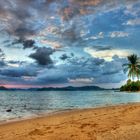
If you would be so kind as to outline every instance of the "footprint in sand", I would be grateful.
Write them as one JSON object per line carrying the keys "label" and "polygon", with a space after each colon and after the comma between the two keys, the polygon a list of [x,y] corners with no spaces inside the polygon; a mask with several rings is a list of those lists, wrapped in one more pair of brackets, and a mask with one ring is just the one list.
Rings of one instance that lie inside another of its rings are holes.
{"label": "footprint in sand", "polygon": [[32,136],[33,135],[44,135],[44,133],[40,130],[38,129],[34,129],[34,130],[28,133],[28,134]]}
{"label": "footprint in sand", "polygon": [[49,131],[46,133],[53,133],[55,131]]}
{"label": "footprint in sand", "polygon": [[90,125],[91,124],[83,124],[79,127],[82,129]]}
{"label": "footprint in sand", "polygon": [[70,137],[74,137],[73,133]]}
{"label": "footprint in sand", "polygon": [[72,137],[70,138],[75,137],[79,135],[73,134],[69,136]]}
{"label": "footprint in sand", "polygon": [[56,125],[55,129],[59,129],[61,127],[57,126]]}
{"label": "footprint in sand", "polygon": [[52,128],[50,127],[46,127],[45,126],[46,130],[50,130]]}
{"label": "footprint in sand", "polygon": [[96,124],[92,124],[89,126],[94,127],[95,127],[99,124],[94,123]]}

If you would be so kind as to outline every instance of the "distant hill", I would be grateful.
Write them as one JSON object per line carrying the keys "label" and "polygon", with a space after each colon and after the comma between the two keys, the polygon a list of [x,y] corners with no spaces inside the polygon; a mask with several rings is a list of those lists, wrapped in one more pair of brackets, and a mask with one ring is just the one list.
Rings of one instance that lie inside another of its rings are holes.
{"label": "distant hill", "polygon": [[38,88],[37,91],[78,91],[83,90],[81,91],[92,90],[104,90],[104,89],[97,86],[89,86],[77,87],[67,86],[69,87],[55,88],[50,87],[48,88]]}
{"label": "distant hill", "polygon": [[0,90],[8,90],[6,87],[2,86],[0,86]]}
{"label": "distant hill", "polygon": [[0,86],[0,90],[24,90],[29,91],[27,90],[32,91],[82,91],[97,90],[106,90],[103,88],[101,88],[97,86],[89,86],[77,87],[73,87],[71,86],[58,88],[56,87],[57,88],[51,87],[45,88],[47,87],[41,88],[32,88],[26,89],[12,88],[10,89],[3,86]]}

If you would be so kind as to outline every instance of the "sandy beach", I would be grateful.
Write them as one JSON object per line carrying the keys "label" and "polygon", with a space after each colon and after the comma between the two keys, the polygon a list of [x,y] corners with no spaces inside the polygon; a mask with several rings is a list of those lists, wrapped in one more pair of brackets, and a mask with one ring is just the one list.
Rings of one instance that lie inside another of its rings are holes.
{"label": "sandy beach", "polygon": [[25,120],[3,124],[0,125],[0,140],[139,140],[140,138],[140,104],[131,104],[127,105],[122,105],[109,107],[105,107],[93,109],[89,109],[77,110],[70,111],[58,113],[44,117],[37,118]]}

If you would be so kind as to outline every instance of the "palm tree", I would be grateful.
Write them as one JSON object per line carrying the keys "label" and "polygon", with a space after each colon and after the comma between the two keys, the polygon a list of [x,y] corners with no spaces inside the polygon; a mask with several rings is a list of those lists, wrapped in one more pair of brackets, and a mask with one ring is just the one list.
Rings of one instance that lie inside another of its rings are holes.
{"label": "palm tree", "polygon": [[127,57],[128,61],[128,63],[123,65],[124,69],[124,72],[127,73],[128,73],[128,77],[134,79],[136,76],[139,81],[140,71],[140,58],[135,54],[133,54]]}

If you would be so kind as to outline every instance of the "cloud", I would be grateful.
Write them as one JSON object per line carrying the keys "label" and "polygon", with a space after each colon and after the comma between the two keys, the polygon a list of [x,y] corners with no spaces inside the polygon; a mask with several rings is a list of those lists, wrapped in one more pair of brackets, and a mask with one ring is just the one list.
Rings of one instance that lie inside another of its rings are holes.
{"label": "cloud", "polygon": [[45,39],[43,39],[40,41],[40,45],[41,44],[45,46],[47,46],[45,45],[53,47],[55,49],[59,49],[65,47],[58,41],[49,40]]}
{"label": "cloud", "polygon": [[0,60],[0,65],[1,67],[6,65],[4,61],[2,60]]}
{"label": "cloud", "polygon": [[64,55],[60,56],[60,59],[64,61],[68,59],[68,58],[72,58],[66,54],[62,54]]}
{"label": "cloud", "polygon": [[136,25],[140,25],[140,18],[136,18],[138,19],[133,19],[126,21],[128,22],[124,24],[126,25],[130,25],[132,26]]}
{"label": "cloud", "polygon": [[[44,29],[46,22],[46,18],[45,13],[46,13],[48,8],[43,8],[45,7],[49,7],[48,0],[43,1],[33,0],[23,0],[17,1],[19,0],[14,0],[11,2],[10,0],[2,1],[4,0],[0,1],[0,20],[2,24],[3,22],[3,27],[2,29],[9,33],[11,35],[16,36],[22,39],[27,37],[30,36],[37,34],[40,29],[41,31],[43,27]],[[43,20],[43,16],[45,17]],[[53,2],[52,0],[51,2]]]}
{"label": "cloud", "polygon": [[2,61],[5,57],[5,55],[2,49],[0,47],[0,58]]}
{"label": "cloud", "polygon": [[80,13],[79,9],[74,8],[69,6],[64,7],[63,9],[61,9],[59,13],[60,13],[61,16],[62,14],[62,19],[64,20],[68,20],[72,18],[76,15],[80,14]]}
{"label": "cloud", "polygon": [[130,51],[129,50],[121,49],[116,49],[102,50],[97,50],[93,48],[95,47],[90,48],[92,47],[86,47],[88,48],[84,48],[84,51],[89,54],[93,57],[103,59],[106,61],[112,61],[114,56],[116,55],[121,58],[126,58],[129,54],[130,56]]}
{"label": "cloud", "polygon": [[109,62],[108,61],[104,63],[103,67],[101,68],[103,69],[102,73],[103,77],[105,75],[109,75],[107,76],[117,74],[123,71],[122,68],[122,64],[127,63],[126,58],[119,58],[118,56],[114,56],[113,59],[113,61]]}
{"label": "cloud", "polygon": [[61,32],[61,35],[62,39],[66,40],[67,42],[67,40],[71,42],[74,42],[79,40],[80,39],[80,35],[76,29],[76,27],[77,26],[73,25],[71,27]]}
{"label": "cloud", "polygon": [[23,40],[23,44],[24,48],[23,46],[24,49],[31,48],[35,48],[34,44],[35,46],[35,41],[33,40],[25,40],[24,42]]}
{"label": "cloud", "polygon": [[129,35],[129,33],[121,31],[113,31],[115,32],[111,32],[110,35],[111,38],[115,38],[128,37]]}
{"label": "cloud", "polygon": [[11,60],[6,62],[8,66],[15,67],[20,67],[28,62],[24,61],[21,61]]}
{"label": "cloud", "polygon": [[102,12],[103,13],[114,10],[115,9],[125,6],[129,6],[134,4],[140,1],[138,0],[123,0],[123,3],[119,1],[107,0],[106,1],[102,0],[85,0],[87,1],[79,0],[71,0],[71,4],[76,6],[72,6],[74,7],[78,9],[79,9],[80,13],[80,15],[93,14]]}
{"label": "cloud", "polygon": [[[14,0],[11,2],[10,0],[4,1],[2,0],[0,3],[0,9],[1,7],[0,14],[0,18],[2,22],[4,27],[10,34],[15,34],[13,35],[18,36],[21,38],[32,35],[37,34],[37,33],[45,28],[48,22],[53,22],[53,21],[56,17],[53,16],[55,15],[59,18],[65,20],[70,20],[77,16],[87,15],[88,14],[93,14],[99,12],[104,12],[107,10],[118,7],[121,5],[119,1],[105,0],[107,1],[99,0],[88,0],[84,1],[78,0],[62,0],[58,2],[57,0],[47,1],[49,0],[19,0],[21,1]],[[124,0],[123,4],[126,5],[137,2],[137,0],[133,1],[134,0]],[[55,18],[50,18],[53,17]]]}
{"label": "cloud", "polygon": [[6,76],[9,77],[15,77],[30,76],[36,76],[37,74],[37,69],[34,67],[30,66],[22,67],[24,66],[20,67],[10,67],[2,69],[0,69],[0,75]]}
{"label": "cloud", "polygon": [[5,66],[6,65],[5,60],[5,54],[1,48],[0,49],[0,66]]}
{"label": "cloud", "polygon": [[84,39],[85,40],[94,39],[92,40],[103,39],[104,37],[104,33],[103,32],[99,32],[97,35],[89,37]]}
{"label": "cloud", "polygon": [[29,57],[35,60],[36,60],[36,62],[40,65],[47,65],[48,66],[53,64],[53,62],[50,56],[51,55],[55,52],[55,50],[50,48],[42,47],[41,48],[37,48],[36,50],[37,51],[29,55]]}
{"label": "cloud", "polygon": [[48,69],[44,69],[36,79],[36,83],[44,85],[45,84],[51,84],[56,85],[60,84],[65,85],[88,85],[106,83],[110,83],[110,81],[113,83],[119,83],[121,80],[126,78],[126,77],[123,72],[122,64],[127,62],[125,58],[120,58],[116,56],[114,56],[112,61],[104,61],[103,59],[95,58],[83,58],[83,60],[80,59],[82,58],[71,58],[74,60],[69,62],[69,61],[65,64],[61,64],[54,67],[56,68]]}
{"label": "cloud", "polygon": [[133,15],[131,16],[137,17],[139,16],[140,9],[139,6],[140,6],[139,3],[135,3],[134,5],[126,5],[126,9],[124,10],[124,14],[128,16],[129,15]]}
{"label": "cloud", "polygon": [[[24,45],[24,49],[26,48],[30,48],[34,45],[34,41],[38,40],[43,43],[44,42],[53,42],[49,44],[55,47],[74,46],[76,41],[77,45],[82,45],[82,38],[80,34],[83,28],[87,29],[88,25],[86,23],[83,19],[84,16],[94,15],[99,13],[103,13],[116,8],[117,7],[126,6],[135,4],[138,0],[124,0],[122,5],[120,1],[116,1],[108,0],[105,1],[101,0],[89,0],[85,1],[81,0],[59,0],[61,1],[53,0],[19,0],[21,1],[15,0],[12,1],[8,0],[5,1],[3,0],[0,3],[0,24],[2,30],[6,31],[9,35],[25,41],[26,42],[18,42]],[[103,32],[99,32],[99,34],[95,35],[91,34],[89,38],[88,36],[83,37],[83,40],[90,39],[95,40],[104,38]],[[42,35],[39,34],[42,33],[45,39],[42,39]],[[55,46],[54,42],[59,44]],[[44,40],[49,37],[48,41]]]}
{"label": "cloud", "polygon": [[94,49],[96,49],[96,51],[103,51],[108,50],[112,50],[112,47],[110,46],[93,46]]}
{"label": "cloud", "polygon": [[[80,57],[74,56],[68,60],[71,60],[66,62],[68,63],[56,65],[50,69],[50,68],[37,65],[33,64],[26,64],[24,63],[19,66],[21,67],[17,67],[9,66],[5,68],[0,70],[0,77],[2,81],[3,82],[9,84],[14,84],[18,85],[19,84],[33,86],[57,86],[80,85],[89,85],[105,83],[114,82],[120,82],[121,80],[126,78],[122,71],[122,63],[126,63],[126,59],[117,57],[118,56],[114,56],[112,61],[106,61],[103,59],[96,58],[90,57]],[[14,64],[19,62],[11,62],[14,63]]]}
{"label": "cloud", "polygon": [[74,84],[93,84],[94,78],[80,78],[72,79],[68,78],[68,82]]}

